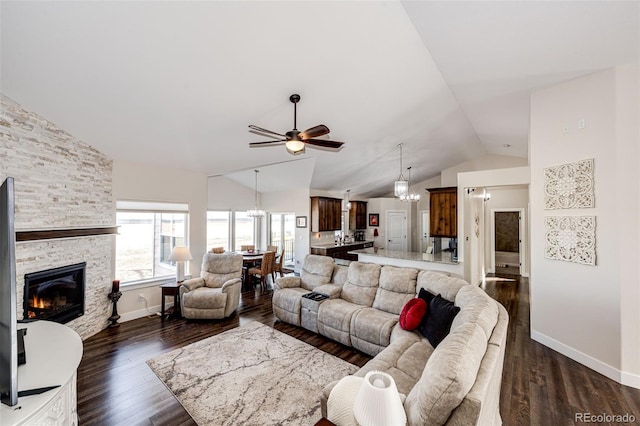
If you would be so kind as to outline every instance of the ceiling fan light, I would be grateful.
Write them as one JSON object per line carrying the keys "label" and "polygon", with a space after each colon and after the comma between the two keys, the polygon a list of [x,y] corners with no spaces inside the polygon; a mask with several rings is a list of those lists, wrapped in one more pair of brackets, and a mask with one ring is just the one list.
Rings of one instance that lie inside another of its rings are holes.
{"label": "ceiling fan light", "polygon": [[302,141],[294,140],[290,140],[285,143],[286,148],[289,153],[294,155],[304,153],[305,149],[305,145]]}

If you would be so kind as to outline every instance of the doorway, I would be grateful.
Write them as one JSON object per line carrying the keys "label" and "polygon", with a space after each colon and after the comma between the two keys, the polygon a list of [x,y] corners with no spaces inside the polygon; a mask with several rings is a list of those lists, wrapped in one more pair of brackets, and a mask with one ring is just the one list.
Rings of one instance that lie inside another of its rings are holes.
{"label": "doorway", "polygon": [[396,251],[407,251],[407,213],[404,211],[387,211],[387,250]]}
{"label": "doorway", "polygon": [[285,250],[283,265],[289,267],[294,267],[295,235],[295,214],[291,213],[270,213],[270,224],[269,245],[274,245],[278,247],[278,251]]}
{"label": "doorway", "polygon": [[421,253],[425,253],[430,244],[429,240],[430,224],[430,214],[429,210],[424,210],[419,212],[420,221],[419,222],[420,229],[419,230],[419,249]]}
{"label": "doorway", "polygon": [[524,268],[524,238],[525,234],[524,229],[524,209],[491,209],[491,220],[490,245],[491,243],[490,271],[499,274],[521,275]]}

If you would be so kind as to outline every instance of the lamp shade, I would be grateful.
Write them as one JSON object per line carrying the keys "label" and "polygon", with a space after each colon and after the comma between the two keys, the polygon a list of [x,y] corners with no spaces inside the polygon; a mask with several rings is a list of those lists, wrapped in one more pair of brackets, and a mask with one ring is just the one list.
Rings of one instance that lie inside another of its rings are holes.
{"label": "lamp shade", "polygon": [[184,246],[175,246],[167,260],[172,261],[188,261],[192,260],[192,256],[190,252],[188,247]]}
{"label": "lamp shade", "polygon": [[370,371],[365,377],[356,397],[354,405],[354,416],[360,426],[385,426],[406,425],[406,414],[399,395],[393,378],[389,374],[378,371]]}

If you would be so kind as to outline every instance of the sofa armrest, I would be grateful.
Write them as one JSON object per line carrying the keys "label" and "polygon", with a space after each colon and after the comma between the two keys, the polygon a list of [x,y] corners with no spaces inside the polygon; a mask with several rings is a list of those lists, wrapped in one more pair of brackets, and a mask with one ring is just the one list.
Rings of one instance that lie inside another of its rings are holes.
{"label": "sofa armrest", "polygon": [[196,278],[193,278],[182,282],[182,286],[181,291],[183,287],[186,291],[192,291],[196,289],[205,285],[205,282],[203,278],[199,277]]}
{"label": "sofa armrest", "polygon": [[237,285],[241,285],[241,279],[239,278],[235,278],[225,282],[222,286],[221,289],[222,292],[228,292],[232,287]]}
{"label": "sofa armrest", "polygon": [[341,294],[342,288],[341,286],[333,284],[325,284],[315,287],[313,290],[313,292],[322,294],[329,297],[331,299],[339,298]]}
{"label": "sofa armrest", "polygon": [[276,279],[274,287],[276,288],[274,289],[282,289],[287,288],[300,287],[301,285],[301,281],[300,277],[294,276],[284,276],[286,277],[281,277]]}

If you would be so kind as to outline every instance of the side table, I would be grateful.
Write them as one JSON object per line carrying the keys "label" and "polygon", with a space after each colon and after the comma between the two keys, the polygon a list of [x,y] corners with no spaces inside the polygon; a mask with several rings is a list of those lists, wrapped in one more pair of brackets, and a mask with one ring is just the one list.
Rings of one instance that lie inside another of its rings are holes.
{"label": "side table", "polygon": [[179,291],[181,284],[176,282],[177,283],[169,283],[160,285],[162,293],[161,302],[161,317],[164,321],[165,317],[165,297],[169,296],[173,296],[174,300],[173,311],[179,318],[181,316],[179,298]]}

